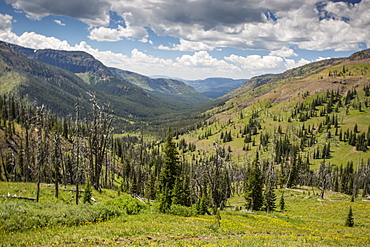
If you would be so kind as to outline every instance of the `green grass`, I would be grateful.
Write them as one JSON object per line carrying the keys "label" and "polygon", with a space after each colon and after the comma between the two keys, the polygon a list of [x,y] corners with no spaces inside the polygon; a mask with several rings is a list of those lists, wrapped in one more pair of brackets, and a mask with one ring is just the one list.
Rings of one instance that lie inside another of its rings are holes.
{"label": "green grass", "polygon": [[[54,197],[55,193],[55,188],[54,184],[41,184],[40,188],[40,199],[39,199],[41,203],[50,201],[69,204],[75,204],[75,192],[73,192],[76,186],[68,186],[60,185],[59,192],[59,197],[57,198]],[[0,182],[0,195],[8,195],[8,191],[12,197],[14,195],[25,197],[29,197],[36,198],[36,183],[18,183],[14,182],[10,183],[4,182]],[[98,203],[103,203],[117,196],[117,192],[115,191],[102,189],[100,192],[94,190],[92,195]],[[0,202],[4,201],[4,197],[0,197]],[[80,190],[83,190],[83,185],[80,185]],[[8,200],[13,200],[12,198]]]}
{"label": "green grass", "polygon": [[[259,146],[260,142],[260,134],[251,137],[255,140],[256,147],[251,144],[244,144],[252,149],[248,151],[243,151],[244,141],[244,137],[238,132],[248,123],[253,111],[260,111],[258,119],[263,127],[257,132],[270,134],[270,138],[267,150],[259,153],[261,159],[267,159],[271,158],[271,151],[273,147],[273,140],[277,127],[280,126],[284,133],[292,133],[292,129],[301,129],[303,124],[307,127],[312,126],[318,127],[320,123],[324,122],[326,117],[319,115],[319,111],[327,106],[324,102],[322,106],[317,106],[317,116],[309,119],[301,123],[297,117],[288,122],[292,112],[297,103],[302,102],[308,105],[317,97],[324,97],[325,92],[321,92],[316,94],[310,95],[301,94],[279,104],[273,104],[268,101],[261,101],[253,105],[243,109],[235,107],[214,117],[215,121],[210,124],[182,136],[186,141],[195,143],[198,149],[204,150],[209,155],[213,153],[215,145],[224,146],[226,150],[230,145],[232,151],[231,156],[234,163],[242,164],[248,162],[255,154],[256,150],[261,150]],[[357,151],[355,147],[348,145],[348,142],[339,141],[339,137],[335,135],[335,129],[332,125],[330,131],[332,135],[331,139],[326,138],[327,134],[326,126],[323,126],[322,131],[315,134],[317,142],[311,147],[305,147],[301,155],[310,157],[311,169],[316,170],[324,160],[322,159],[313,159],[313,152],[318,148],[322,148],[325,143],[330,143],[331,150],[330,157],[324,161],[337,166],[345,165],[349,162],[353,162],[356,166],[362,161],[366,161],[370,159],[370,151]],[[367,133],[370,121],[370,108],[363,106],[361,111],[350,106],[348,113],[344,107],[339,109],[339,112],[332,112],[330,116],[334,115],[338,116],[340,129],[344,133],[347,129],[352,130],[357,123],[359,132],[363,132]],[[233,140],[224,144],[220,138],[220,132],[231,131]],[[367,100],[362,89],[362,85],[357,88],[358,93],[354,102]],[[202,136],[210,130],[212,135],[205,139],[197,139]],[[289,134],[288,137],[293,142],[299,143],[300,140]],[[243,118],[239,118],[242,112]]]}
{"label": "green grass", "polygon": [[[328,77],[330,72],[333,76],[334,77],[340,77],[345,78],[351,76],[370,76],[370,65],[368,64],[346,64],[348,65],[344,65],[332,67],[326,69],[319,73],[312,76],[312,78],[316,78],[321,76],[324,77]],[[334,72],[336,75],[334,76]]]}
{"label": "green grass", "polygon": [[19,85],[25,81],[25,78],[23,77],[19,74],[15,72],[11,71],[12,72],[1,73],[0,80],[1,81],[0,86],[0,92],[1,94],[5,94],[10,92]]}
{"label": "green grass", "polygon": [[[236,211],[229,209],[221,212],[221,219],[220,226],[217,225],[215,216],[202,216],[184,217],[157,213],[153,207],[135,215],[129,215],[125,214],[110,220],[102,222],[88,222],[79,226],[50,226],[39,228],[25,229],[21,231],[10,231],[0,230],[0,246],[27,246],[31,245],[38,246],[74,245],[89,246],[95,245],[108,246],[118,245],[123,246],[367,246],[370,242],[370,202],[362,200],[365,198],[356,198],[354,202],[350,202],[350,197],[339,193],[326,192],[324,201],[317,196],[318,191],[310,188],[298,188],[293,190],[284,190],[284,196],[287,209],[283,212],[266,213],[262,212]],[[353,211],[355,223],[354,227],[345,227],[344,223],[351,205]],[[230,205],[243,205],[244,197],[235,197],[230,200]],[[280,191],[277,191],[278,202],[280,197]]]}

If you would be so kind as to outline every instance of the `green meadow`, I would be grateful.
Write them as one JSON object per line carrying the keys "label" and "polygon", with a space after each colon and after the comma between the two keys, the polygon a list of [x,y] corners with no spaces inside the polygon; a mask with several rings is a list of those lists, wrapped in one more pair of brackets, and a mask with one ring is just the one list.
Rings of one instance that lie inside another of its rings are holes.
{"label": "green meadow", "polygon": [[[276,190],[278,204],[284,191],[285,209],[269,213],[256,211],[252,212],[244,209],[244,196],[234,197],[230,199],[226,208],[220,212],[221,219],[213,215],[194,215],[183,216],[158,213],[155,203],[145,205],[126,195],[118,196],[116,191],[106,190],[101,192],[93,191],[93,196],[97,201],[94,205],[86,204],[73,205],[69,199],[73,197],[71,191],[66,190],[62,191],[60,199],[53,199],[53,186],[43,185],[41,198],[39,203],[10,198],[2,198],[1,203],[0,246],[153,246],[370,246],[370,201],[360,197],[356,198],[351,203],[351,196],[327,191],[321,200],[317,189],[306,187],[289,189]],[[31,196],[35,184],[19,183],[1,183],[0,194],[10,192],[13,196],[15,192],[24,196]],[[29,213],[40,218],[48,216],[44,223],[25,216],[21,224],[25,227],[14,226],[14,221]],[[353,209],[354,227],[346,227],[345,223],[350,207]],[[123,210],[122,205],[127,202],[140,210],[135,211]],[[17,207],[17,215],[9,216],[11,211],[3,212],[4,208],[10,208]],[[62,220],[63,216],[71,221]],[[82,220],[76,221],[79,216]]]}

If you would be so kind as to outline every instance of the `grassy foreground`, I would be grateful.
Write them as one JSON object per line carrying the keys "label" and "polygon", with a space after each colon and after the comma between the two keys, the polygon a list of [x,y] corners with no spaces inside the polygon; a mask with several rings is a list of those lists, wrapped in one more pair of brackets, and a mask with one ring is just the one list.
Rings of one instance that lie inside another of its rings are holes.
{"label": "grassy foreground", "polygon": [[[66,224],[23,229],[11,231],[0,226],[0,246],[91,246],[95,245],[104,246],[118,245],[123,246],[370,246],[370,201],[357,197],[353,203],[348,195],[328,192],[324,200],[320,200],[318,196],[313,194],[311,189],[300,188],[293,190],[284,190],[286,210],[282,212],[275,212],[271,213],[239,211],[230,210],[221,212],[221,220],[219,224],[215,216],[201,216],[185,217],[155,213],[155,205],[135,215],[123,214],[106,221],[84,222],[80,225],[70,226]],[[351,205],[353,211],[355,227],[345,227],[344,223]],[[244,199],[235,197],[230,200],[230,205],[242,205]],[[103,205],[108,201],[110,196],[105,198],[100,196]],[[2,200],[0,204],[15,202],[13,198],[6,201]],[[4,183],[1,183],[0,193],[4,188]],[[275,191],[278,195],[279,202],[280,191]]]}

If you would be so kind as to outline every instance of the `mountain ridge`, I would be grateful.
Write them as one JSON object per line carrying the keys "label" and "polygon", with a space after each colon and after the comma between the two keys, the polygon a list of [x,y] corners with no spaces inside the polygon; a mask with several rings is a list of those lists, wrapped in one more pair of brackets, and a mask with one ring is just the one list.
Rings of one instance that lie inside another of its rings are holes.
{"label": "mountain ridge", "polygon": [[[12,44],[9,44],[9,46],[25,55],[30,59],[42,62],[51,65],[65,69],[76,74],[86,82],[95,86],[104,91],[105,90],[104,83],[108,83],[110,87],[114,86],[109,81],[115,81],[117,89],[111,89],[107,91],[110,95],[114,91],[119,91],[121,87],[129,88],[133,85],[157,96],[166,100],[178,100],[189,103],[190,102],[205,102],[209,100],[209,98],[205,97],[186,85],[182,81],[167,79],[153,79],[136,73],[115,68],[110,68],[106,66],[100,61],[96,59],[91,55],[82,51],[68,51],[48,49],[35,49],[27,48]],[[122,81],[117,80],[117,78],[122,79]]]}
{"label": "mountain ridge", "polygon": [[112,73],[117,76],[129,82],[134,85],[143,89],[148,92],[152,93],[161,97],[173,98],[173,99],[185,102],[189,101],[189,99],[194,102],[205,102],[210,100],[209,98],[199,93],[192,87],[187,85],[182,81],[166,78],[152,78],[133,72],[116,68],[109,68]]}
{"label": "mountain ridge", "polygon": [[[27,97],[30,101],[34,101],[39,105],[45,104],[51,110],[58,115],[66,116],[75,114],[75,105],[78,101],[87,109],[89,109],[89,103],[90,93],[94,94],[100,102],[111,105],[112,109],[117,117],[117,121],[121,123],[132,123],[127,126],[133,126],[142,125],[142,121],[162,123],[170,118],[172,119],[176,117],[181,118],[188,115],[188,111],[195,104],[178,104],[174,100],[162,99],[155,95],[150,94],[126,81],[114,76],[109,70],[105,70],[98,69],[98,73],[103,73],[103,79],[99,77],[92,72],[80,73],[76,74],[58,67],[30,59],[23,54],[13,49],[5,43],[0,43],[1,48],[0,53],[1,60],[0,65],[1,70],[0,77],[1,93],[11,93],[19,95],[22,98]],[[81,74],[87,77],[90,81],[95,80],[91,84],[81,79]]]}
{"label": "mountain ridge", "polygon": [[[228,153],[228,158],[242,165],[249,161],[285,163],[288,167],[299,159],[314,169],[318,169],[321,164],[328,164],[338,167],[347,163],[360,163],[360,159],[369,160],[370,136],[370,127],[369,123],[370,111],[370,49],[352,54],[346,58],[337,58],[308,65],[276,75],[262,75],[251,79],[252,86],[246,84],[236,92],[236,96],[230,98],[224,103],[206,112],[209,117],[199,128],[184,133],[179,137],[183,143],[189,143],[196,146],[197,150],[205,155],[213,153],[215,146],[222,148]],[[281,159],[283,150],[290,150],[286,155],[287,159]],[[289,144],[280,150],[282,141]],[[296,157],[290,156],[295,152]]]}
{"label": "mountain ridge", "polygon": [[212,98],[217,98],[221,97],[225,95],[231,91],[239,87],[248,81],[248,79],[235,79],[219,77],[211,77],[201,80],[184,80],[185,83],[193,87],[199,92],[203,93],[205,95]]}

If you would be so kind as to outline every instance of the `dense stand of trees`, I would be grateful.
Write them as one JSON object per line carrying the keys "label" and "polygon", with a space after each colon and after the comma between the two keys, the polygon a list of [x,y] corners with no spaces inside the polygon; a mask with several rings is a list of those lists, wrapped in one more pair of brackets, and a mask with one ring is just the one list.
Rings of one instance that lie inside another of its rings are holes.
{"label": "dense stand of trees", "polygon": [[[91,105],[92,113],[88,116],[76,103],[76,116],[65,118],[55,117],[42,107],[36,107],[20,100],[11,95],[0,95],[0,180],[7,181],[32,182],[36,183],[36,196],[39,201],[40,182],[54,184],[56,198],[60,185],[76,185],[75,200],[79,203],[79,186],[88,182],[97,190],[101,188],[111,188],[143,197],[149,200],[158,200],[160,212],[169,212],[172,205],[195,206],[199,214],[211,213],[208,209],[224,208],[231,195],[245,195],[247,209],[272,211],[276,208],[276,200],[275,189],[299,186],[313,186],[319,188],[323,198],[327,189],[357,196],[360,192],[366,196],[370,191],[370,161],[360,160],[355,169],[352,161],[342,165],[330,164],[332,142],[337,141],[344,142],[355,147],[357,151],[366,152],[370,144],[370,125],[367,131],[359,131],[357,124],[351,129],[343,129],[340,125],[340,110],[348,111],[349,107],[360,111],[370,106],[367,102],[369,87],[366,85],[364,100],[360,101],[356,90],[349,91],[346,96],[341,96],[339,92],[329,91],[310,100],[299,103],[292,109],[287,122],[297,121],[301,126],[284,128],[277,124],[273,133],[265,129],[261,110],[253,110],[248,120],[247,114],[241,114],[241,118],[245,119],[245,124],[238,129],[210,128],[212,123],[206,122],[196,128],[204,128],[203,134],[198,136],[200,140],[218,134],[218,140],[214,144],[212,154],[196,148],[195,143],[187,143],[177,132],[173,133],[169,129],[163,141],[145,137],[144,130],[139,134],[112,136],[112,117],[108,106],[100,105],[95,98],[91,96]],[[225,144],[235,139],[245,140],[243,150],[250,152],[253,146],[253,157],[242,163],[232,161],[231,148],[225,149]],[[323,159],[319,169],[311,170],[310,166],[313,159]],[[322,121],[317,124],[306,125],[307,119],[320,116]],[[318,136],[326,135],[325,143],[318,142]],[[281,122],[283,116],[273,116],[274,121]],[[280,204],[284,202],[282,197]]]}

